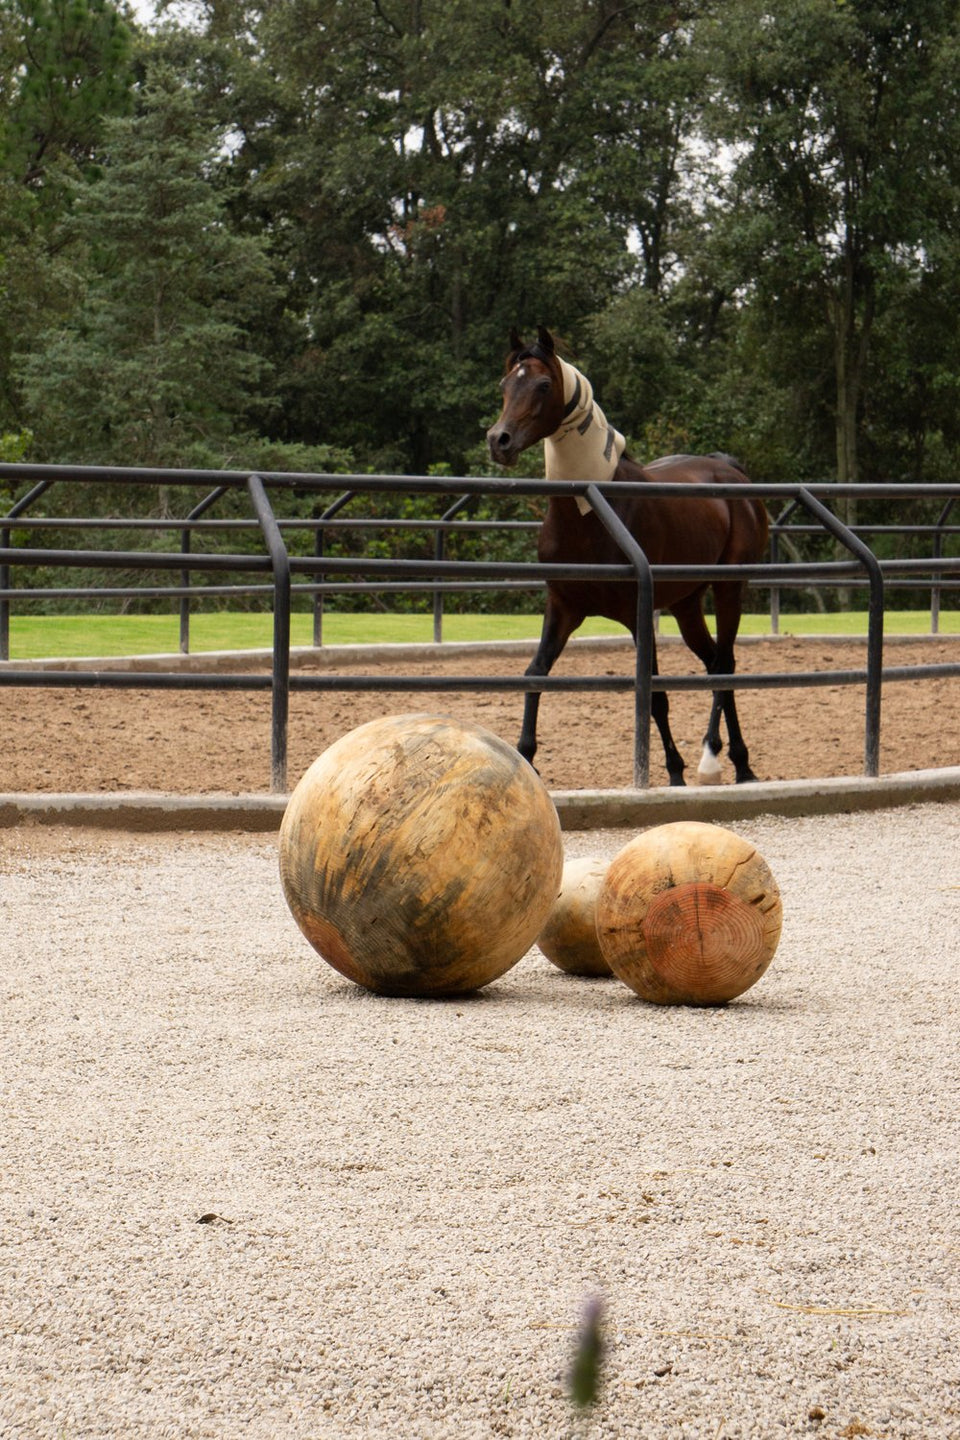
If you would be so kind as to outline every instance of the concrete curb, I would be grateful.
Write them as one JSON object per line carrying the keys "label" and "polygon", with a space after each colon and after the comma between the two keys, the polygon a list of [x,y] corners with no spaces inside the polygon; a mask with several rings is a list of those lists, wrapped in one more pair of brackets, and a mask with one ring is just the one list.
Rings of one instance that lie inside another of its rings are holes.
{"label": "concrete curb", "polygon": [[[552,793],[564,829],[637,828],[689,817],[715,823],[763,814],[798,816],[895,807],[909,804],[960,800],[960,767],[890,774],[874,779],[854,777],[759,783],[740,787],[559,791]],[[268,832],[278,829],[288,796],[264,794],[182,796],[163,792],[114,792],[107,794],[0,794],[0,829],[29,825],[57,825],[144,832],[166,832],[182,830]],[[351,646],[300,647],[291,652],[291,663],[308,668],[328,668],[390,658],[427,659],[443,654],[532,653],[537,643],[530,639],[493,642]],[[0,668],[87,669],[212,671],[271,661],[271,650],[105,658],[0,662]],[[629,636],[574,638],[572,646],[591,649],[631,648]],[[811,636],[742,637],[740,643],[774,639],[848,643],[861,637]],[[917,641],[945,637],[914,636]],[[666,637],[668,643],[682,643],[675,637]]]}
{"label": "concrete curb", "polygon": [[759,783],[739,786],[666,788],[644,790],[558,792],[553,795],[564,830],[629,827],[642,828],[690,818],[716,824],[763,815],[794,817],[891,808],[915,803],[960,801],[960,767],[889,774],[878,778],[851,777]]}
{"label": "concrete curb", "polygon": [[[473,654],[525,655],[534,653],[538,644],[534,638],[496,641],[346,645],[315,647],[292,647],[290,653],[291,668],[324,669],[402,659],[417,661]],[[77,671],[93,670],[152,673],[157,672],[213,673],[271,665],[273,652],[270,648],[258,650],[193,652],[187,655],[163,653],[113,657],[82,657],[0,662],[0,669],[23,669]],[[571,647],[601,650],[633,648],[630,636],[584,637],[570,641]],[[678,642],[678,637],[670,637],[668,643]]]}
{"label": "concrete curb", "polygon": [[[535,652],[538,642],[533,638],[493,641],[348,645],[301,646],[291,648],[292,668],[329,669],[394,659],[425,660],[475,654],[527,655]],[[29,670],[155,672],[215,673],[271,664],[272,649],[259,650],[194,652],[187,655],[165,653],[120,657],[79,657],[0,661],[0,670]],[[866,636],[855,636],[781,633],[777,635],[740,635],[737,646],[761,643],[866,644]],[[604,651],[632,649],[632,639],[625,635],[574,637],[567,648]],[[887,636],[891,642],[920,644],[931,641],[955,640],[960,644],[958,634]],[[682,646],[680,636],[663,635],[657,637],[658,646]]]}
{"label": "concrete curb", "polygon": [[[717,823],[767,814],[791,817],[888,808],[930,802],[960,801],[960,767],[889,774],[875,779],[852,777],[760,783],[738,787],[669,789],[558,791],[552,793],[563,829],[642,828],[687,818]],[[112,793],[108,794],[0,794],[0,829],[24,826],[65,826],[137,832],[206,831],[272,832],[278,829],[287,801],[287,795],[236,795],[181,796],[157,792]]]}

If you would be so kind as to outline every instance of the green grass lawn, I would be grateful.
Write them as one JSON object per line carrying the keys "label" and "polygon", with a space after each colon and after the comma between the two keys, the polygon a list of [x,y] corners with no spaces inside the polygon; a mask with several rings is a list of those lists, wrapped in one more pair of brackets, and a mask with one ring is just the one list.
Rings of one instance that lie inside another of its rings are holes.
{"label": "green grass lawn", "polygon": [[[12,615],[10,659],[175,653],[179,645],[179,624],[176,615],[124,616],[89,615],[34,617]],[[411,643],[432,641],[433,628],[431,615],[357,614],[328,613],[323,619],[324,644]],[[272,618],[269,614],[219,613],[192,616],[189,645],[193,652],[270,648],[272,640]],[[444,641],[463,641],[536,638],[541,622],[536,615],[450,615],[443,620]],[[780,634],[792,634],[865,635],[866,614],[852,612],[840,614],[781,615]],[[891,611],[886,616],[887,635],[929,634],[929,611]],[[300,646],[312,644],[312,617],[306,614],[293,615],[291,643]],[[578,631],[579,635],[610,635],[627,633],[615,623],[592,618]],[[765,615],[745,615],[741,634],[770,634],[769,617]],[[960,610],[941,611],[940,633],[960,634]],[[671,616],[661,619],[661,634],[678,633]]]}

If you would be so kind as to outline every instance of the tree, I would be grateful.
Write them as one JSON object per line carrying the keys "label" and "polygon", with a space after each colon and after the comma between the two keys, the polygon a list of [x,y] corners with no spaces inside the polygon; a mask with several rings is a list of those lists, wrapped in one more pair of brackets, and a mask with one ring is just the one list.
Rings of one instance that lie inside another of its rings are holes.
{"label": "tree", "polygon": [[731,146],[730,206],[742,242],[743,278],[769,316],[781,309],[822,329],[831,346],[836,473],[841,482],[860,479],[860,427],[865,384],[883,277],[903,264],[919,265],[947,216],[955,214],[960,133],[960,74],[957,11],[951,0],[919,0],[911,5],[848,0],[786,0],[772,9],[764,0],[740,0],[721,6],[711,34],[722,92],[716,132]]}
{"label": "tree", "polygon": [[[655,91],[678,83],[681,18],[675,5],[564,0],[553,6],[485,0],[464,8],[423,0],[387,5],[308,0],[260,8],[209,5],[209,35],[255,30],[260,72],[276,78],[261,124],[246,125],[234,165],[246,178],[247,221],[268,228],[288,282],[288,312],[303,318],[302,333],[279,332],[278,379],[287,438],[361,445],[377,467],[422,470],[437,462],[460,468],[493,405],[492,375],[512,324],[545,320],[570,336],[584,316],[602,310],[639,265],[655,288],[670,260],[669,208],[676,195],[679,111],[658,104]],[[618,139],[632,154],[617,164]]]}
{"label": "tree", "polygon": [[40,330],[68,312],[83,287],[63,225],[71,200],[73,183],[95,167],[107,118],[128,111],[132,72],[133,32],[120,10],[106,0],[13,0],[0,8],[0,418],[5,423],[22,424],[21,401],[12,374],[14,352],[30,348]]}
{"label": "tree", "polygon": [[960,336],[955,322],[960,299],[960,224],[955,224],[951,233],[936,237],[924,248],[923,265],[902,266],[885,277],[880,294],[864,408],[864,448],[871,470],[892,476],[934,482],[954,479],[960,452]]}
{"label": "tree", "polygon": [[221,137],[210,131],[193,93],[163,60],[148,64],[135,115],[110,121],[105,128],[106,161],[100,173],[78,185],[70,222],[71,235],[89,254],[89,280],[83,301],[66,323],[47,332],[23,362],[22,377],[34,431],[47,459],[149,465],[181,465],[200,453],[209,462],[228,458],[233,434],[248,425],[251,408],[261,401],[265,367],[247,327],[271,296],[274,281],[262,240],[233,233],[225,217],[226,198],[215,182]]}
{"label": "tree", "polygon": [[67,156],[81,166],[89,162],[96,152],[105,118],[128,108],[132,30],[118,8],[107,0],[14,0],[9,25],[16,28],[25,59],[19,72],[6,126],[5,147],[8,167],[27,185],[41,186],[58,156]]}

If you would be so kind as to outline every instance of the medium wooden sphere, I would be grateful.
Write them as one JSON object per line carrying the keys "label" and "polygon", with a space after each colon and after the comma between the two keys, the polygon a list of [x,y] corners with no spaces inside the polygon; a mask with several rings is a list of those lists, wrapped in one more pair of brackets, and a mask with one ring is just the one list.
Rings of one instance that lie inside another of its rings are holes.
{"label": "medium wooden sphere", "polygon": [[721,827],[698,822],[679,822],[656,827],[637,836],[611,862],[596,905],[597,932],[602,952],[614,972],[643,999],[662,1004],[721,1005],[743,993],[761,977],[774,955],[781,932],[782,908],[778,886],[767,864],[750,842]]}
{"label": "medium wooden sphere", "polygon": [[607,861],[597,856],[567,860],[563,868],[560,892],[537,939],[539,950],[558,968],[570,974],[584,976],[611,976],[612,971],[602,952],[596,933],[595,914],[596,900],[607,871]]}
{"label": "medium wooden sphere", "polygon": [[328,963],[352,980],[382,995],[453,996],[479,989],[508,970],[532,946],[559,888],[563,856],[559,819],[548,792],[534,769],[509,745],[481,727],[433,714],[389,716],[361,725],[333,744],[310,766],[291,795],[280,829],[280,872],[285,897],[303,934]]}

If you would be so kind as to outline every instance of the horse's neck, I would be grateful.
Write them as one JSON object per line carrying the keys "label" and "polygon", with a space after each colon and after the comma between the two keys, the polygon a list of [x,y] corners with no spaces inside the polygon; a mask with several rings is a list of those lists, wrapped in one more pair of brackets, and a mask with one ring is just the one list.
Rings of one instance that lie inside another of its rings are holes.
{"label": "horse's neck", "polygon": [[[559,360],[564,387],[564,400],[568,410],[559,428],[545,440],[545,471],[547,480],[587,480],[595,482],[609,481],[613,476],[625,447],[624,437],[609,424],[601,408],[595,400],[589,380],[566,361]],[[590,508],[587,502],[578,498],[577,503],[583,513]]]}

